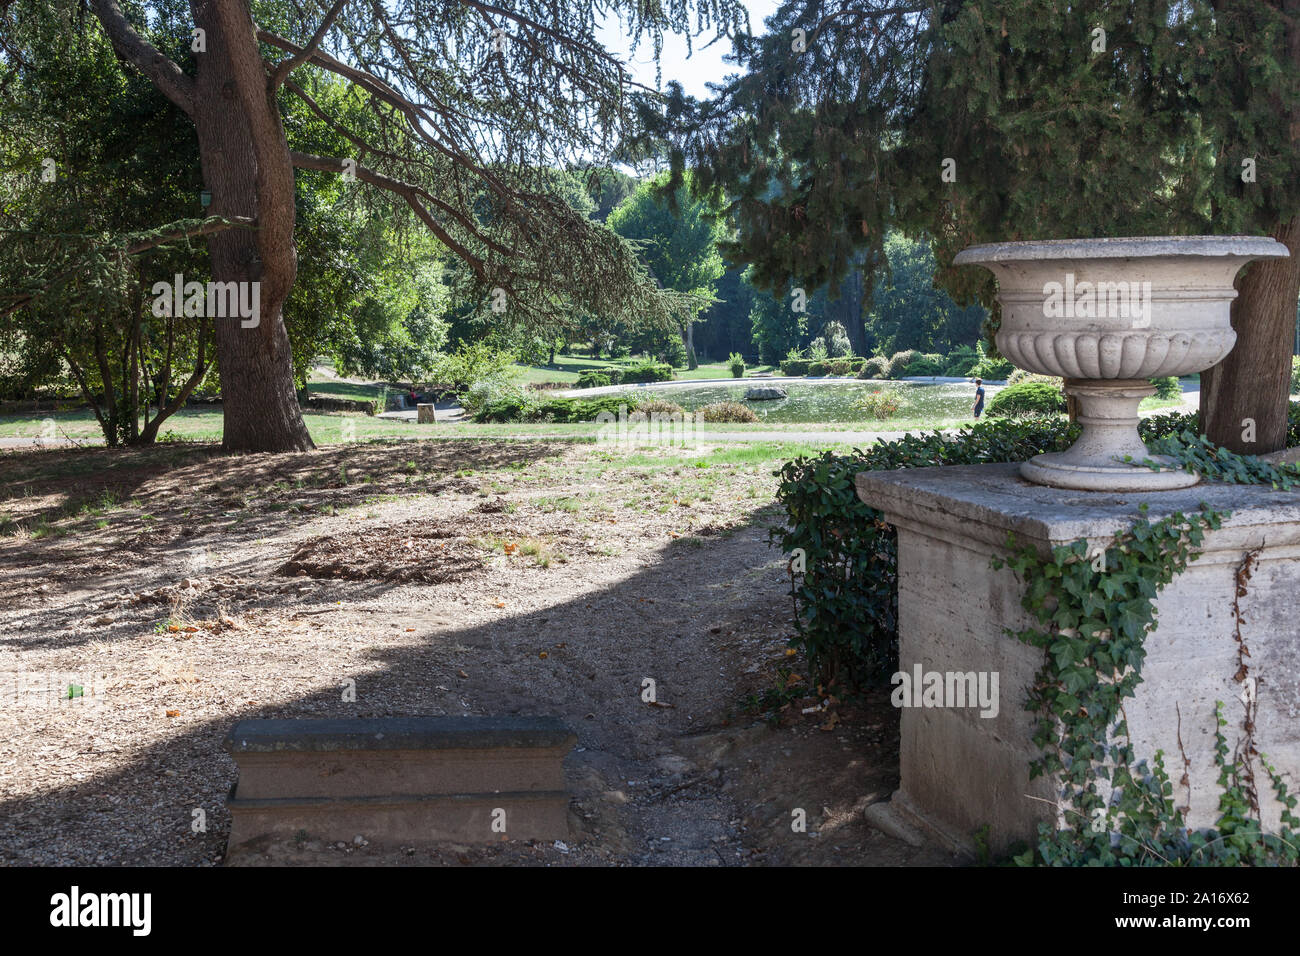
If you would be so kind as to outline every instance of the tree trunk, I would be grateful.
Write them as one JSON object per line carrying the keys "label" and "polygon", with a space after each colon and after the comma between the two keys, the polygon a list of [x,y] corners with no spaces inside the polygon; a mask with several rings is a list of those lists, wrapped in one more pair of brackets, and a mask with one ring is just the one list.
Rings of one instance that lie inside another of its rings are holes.
{"label": "tree trunk", "polygon": [[688,370],[694,370],[698,368],[698,363],[693,342],[693,333],[694,321],[688,321],[684,331],[683,338],[687,354],[687,364]]}
{"label": "tree trunk", "polygon": [[269,93],[246,0],[194,0],[192,7],[196,25],[206,31],[206,52],[198,55],[193,116],[197,130],[204,183],[212,196],[210,215],[255,217],[257,230],[229,229],[208,237],[213,282],[260,283],[260,305],[257,326],[245,328],[239,318],[218,318],[214,324],[224,419],[223,448],[239,452],[303,451],[314,448],[295,395],[291,347],[281,310],[296,277],[296,250],[294,246],[294,174],[274,95]]}
{"label": "tree trunk", "polygon": [[1285,448],[1297,299],[1300,294],[1300,215],[1275,229],[1272,235],[1290,249],[1291,257],[1252,263],[1237,281],[1239,296],[1232,304],[1232,324],[1237,334],[1237,343],[1225,359],[1213,368],[1201,373],[1200,410],[1202,432],[1213,441],[1237,453],[1259,455]]}

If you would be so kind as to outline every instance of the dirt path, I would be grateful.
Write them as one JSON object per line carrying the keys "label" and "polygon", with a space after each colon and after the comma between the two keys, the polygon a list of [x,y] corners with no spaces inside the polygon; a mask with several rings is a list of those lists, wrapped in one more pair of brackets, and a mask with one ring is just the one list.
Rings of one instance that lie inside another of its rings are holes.
{"label": "dirt path", "polygon": [[[623,457],[568,442],[442,442],[332,447],[310,455],[227,457],[195,446],[145,451],[47,451],[0,458],[0,507],[12,526],[0,544],[0,687],[0,862],[11,864],[505,863],[620,864],[944,863],[945,855],[909,847],[865,826],[860,809],[888,796],[896,782],[897,713],[881,698],[827,715],[802,716],[795,705],[765,721],[746,701],[783,679],[790,609],[782,557],[766,545],[774,481],[766,465],[721,460],[702,448],[649,467],[645,450]],[[235,769],[219,744],[232,723],[244,717],[363,717],[409,714],[559,714],[579,736],[567,766],[574,838],[561,846],[326,847],[312,842],[246,848],[225,861],[226,797]],[[655,680],[659,707],[640,699],[646,677]],[[806,811],[807,833],[791,832],[794,810]],[[355,681],[356,701],[344,702],[341,687]]]}

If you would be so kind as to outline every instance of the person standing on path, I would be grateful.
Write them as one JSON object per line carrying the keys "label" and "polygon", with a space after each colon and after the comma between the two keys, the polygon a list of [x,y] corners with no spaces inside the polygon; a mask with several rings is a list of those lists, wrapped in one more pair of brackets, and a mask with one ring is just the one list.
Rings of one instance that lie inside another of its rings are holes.
{"label": "person standing on path", "polygon": [[982,379],[976,377],[975,381],[976,389],[976,399],[973,408],[974,417],[978,419],[983,411],[985,399],[985,391],[982,384]]}

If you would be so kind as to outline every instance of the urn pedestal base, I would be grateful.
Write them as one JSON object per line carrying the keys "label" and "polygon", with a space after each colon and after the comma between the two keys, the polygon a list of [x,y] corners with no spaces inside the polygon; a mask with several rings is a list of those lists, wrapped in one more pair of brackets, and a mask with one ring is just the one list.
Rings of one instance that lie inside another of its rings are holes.
{"label": "urn pedestal base", "polygon": [[[1160,491],[1190,487],[1199,481],[1200,475],[1187,472],[1166,456],[1152,456],[1137,431],[1139,405],[1143,399],[1155,393],[1155,387],[1145,380],[1114,380],[1106,381],[1065,379],[1065,391],[1076,400],[1078,410],[1077,420],[1084,427],[1082,436],[1065,452],[1040,455],[1022,464],[1020,474],[1029,481],[1058,488],[1091,491],[1127,492]],[[1147,460],[1154,460],[1166,465],[1168,470],[1156,471],[1142,463]]]}
{"label": "urn pedestal base", "polygon": [[[1207,533],[1201,555],[1157,597],[1158,629],[1146,638],[1142,682],[1124,707],[1136,755],[1149,760],[1162,749],[1178,806],[1188,806],[1188,824],[1197,828],[1213,826],[1217,820],[1219,772],[1214,763],[1215,701],[1222,701],[1227,745],[1234,754],[1244,739],[1243,683],[1236,680],[1242,658],[1234,634],[1235,574],[1247,550],[1263,548],[1240,605],[1249,677],[1255,680],[1254,743],[1296,791],[1300,786],[1300,621],[1294,599],[1300,588],[1300,493],[1214,483],[1155,494],[1102,494],[1064,491],[1020,480],[1015,463],[864,472],[856,478],[860,499],[881,511],[897,530],[899,673],[911,675],[916,669],[959,687],[963,675],[997,675],[997,708],[972,706],[971,697],[911,695],[900,711],[900,785],[890,804],[877,811],[924,831],[933,842],[969,852],[983,826],[992,852],[1001,853],[1016,841],[1034,841],[1040,821],[1061,826],[1057,784],[1047,777],[1029,778],[1036,718],[1025,709],[1027,689],[1044,663],[1044,653],[1007,634],[1033,626],[1021,603],[1025,585],[1009,568],[992,569],[991,558],[1007,554],[1007,534],[1042,551],[1083,538],[1100,547],[1131,527],[1144,502],[1153,522],[1176,511],[1194,513],[1203,499],[1211,508],[1232,512],[1218,530]],[[1265,829],[1277,831],[1281,808],[1258,763],[1257,788]],[[1186,755],[1187,785],[1180,784]]]}

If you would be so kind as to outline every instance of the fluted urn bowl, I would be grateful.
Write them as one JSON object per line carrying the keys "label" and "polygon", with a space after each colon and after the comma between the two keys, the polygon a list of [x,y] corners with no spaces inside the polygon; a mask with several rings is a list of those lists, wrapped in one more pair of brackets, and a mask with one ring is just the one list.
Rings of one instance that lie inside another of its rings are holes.
{"label": "fluted urn bowl", "polygon": [[1076,399],[1082,435],[1066,452],[1040,455],[1021,465],[1021,475],[1032,482],[1063,488],[1102,491],[1154,491],[1195,485],[1200,476],[1175,469],[1156,471],[1141,463],[1154,458],[1136,432],[1140,400],[1154,393],[1150,378],[1191,374],[1214,366],[1228,354],[1237,339],[1229,321],[1235,275],[1252,260],[1288,256],[1286,246],[1270,238],[1236,237],[1158,237],[1010,242],[968,247],[954,258],[955,265],[981,265],[997,275],[1002,318],[996,341],[998,349],[1013,364],[1031,372],[1064,377],[1066,392]]}

